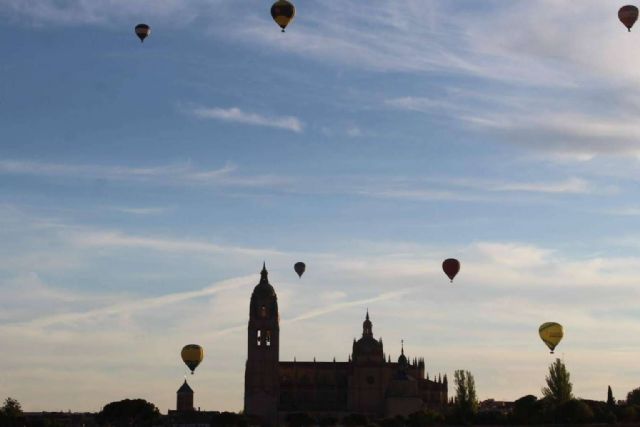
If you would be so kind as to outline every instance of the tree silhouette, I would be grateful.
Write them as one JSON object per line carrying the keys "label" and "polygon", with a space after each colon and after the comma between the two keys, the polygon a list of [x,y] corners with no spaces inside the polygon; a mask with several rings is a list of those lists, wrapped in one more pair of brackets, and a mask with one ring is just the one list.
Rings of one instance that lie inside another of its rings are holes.
{"label": "tree silhouette", "polygon": [[103,425],[108,425],[117,427],[140,426],[152,426],[156,424],[160,417],[160,413],[157,407],[151,403],[143,399],[127,399],[117,402],[112,402],[106,405],[98,415],[99,422]]}
{"label": "tree silhouette", "polygon": [[470,421],[477,412],[478,406],[478,402],[476,394],[474,377],[469,371],[459,370],[454,371],[454,377],[456,388],[455,413],[464,421]]}
{"label": "tree silhouette", "polygon": [[25,423],[21,422],[23,415],[20,403],[15,399],[9,397],[5,401],[2,407],[0,407],[0,425],[4,427],[9,427],[22,425]]}
{"label": "tree silhouette", "polygon": [[612,390],[610,386],[608,386],[607,399],[607,405],[610,409],[611,408],[615,407],[615,400],[613,395]]}
{"label": "tree silhouette", "polygon": [[630,391],[627,395],[627,404],[631,405],[632,404],[636,405],[640,405],[640,387]]}
{"label": "tree silhouette", "polygon": [[558,358],[556,358],[555,362],[549,366],[549,374],[546,378],[547,387],[542,388],[542,392],[546,399],[551,403],[557,405],[565,403],[573,399],[572,390],[572,384],[570,381],[570,375],[562,361]]}

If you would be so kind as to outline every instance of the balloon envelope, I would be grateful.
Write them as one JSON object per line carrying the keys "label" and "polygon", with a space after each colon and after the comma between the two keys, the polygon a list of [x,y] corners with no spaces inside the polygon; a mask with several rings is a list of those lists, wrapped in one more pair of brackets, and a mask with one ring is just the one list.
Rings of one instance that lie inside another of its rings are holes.
{"label": "balloon envelope", "polygon": [[271,6],[271,15],[275,22],[282,28],[283,33],[288,24],[292,21],[295,16],[295,6],[290,2],[286,0],[278,0]]}
{"label": "balloon envelope", "polygon": [[627,5],[620,8],[618,12],[618,18],[627,28],[629,32],[637,20],[639,15],[639,11],[637,7],[632,5]]}
{"label": "balloon envelope", "polygon": [[563,326],[555,322],[546,322],[539,327],[539,333],[540,337],[550,350],[552,354],[557,345],[559,344],[563,337]]}
{"label": "balloon envelope", "polygon": [[450,278],[451,282],[452,282],[455,276],[456,276],[460,269],[460,264],[458,260],[456,259],[450,258],[445,260],[442,264],[443,271],[444,271],[446,275]]}
{"label": "balloon envelope", "polygon": [[150,32],[151,32],[150,27],[146,24],[138,24],[135,28],[135,33],[140,39],[142,43],[146,37],[149,36]]}
{"label": "balloon envelope", "polygon": [[294,265],[294,269],[297,274],[298,274],[300,278],[304,272],[305,272],[306,266],[303,262],[298,262]]}
{"label": "balloon envelope", "polygon": [[191,344],[184,346],[181,352],[181,356],[183,361],[189,368],[193,375],[195,369],[201,362],[203,360],[204,354],[203,348],[201,346],[194,344]]}

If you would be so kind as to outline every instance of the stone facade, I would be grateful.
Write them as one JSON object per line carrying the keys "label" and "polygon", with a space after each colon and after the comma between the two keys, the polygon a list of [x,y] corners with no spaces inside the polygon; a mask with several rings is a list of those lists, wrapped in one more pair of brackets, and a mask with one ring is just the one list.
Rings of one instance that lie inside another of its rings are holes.
{"label": "stone facade", "polygon": [[248,354],[245,373],[245,389],[244,410],[247,415],[260,417],[266,424],[273,426],[281,424],[288,413],[305,412],[317,417],[341,417],[348,414],[357,413],[377,418],[408,414],[424,409],[439,409],[447,404],[448,385],[446,376],[431,380],[425,377],[425,364],[423,359],[407,360],[403,348],[398,362],[391,362],[390,358],[385,359],[382,340],[374,338],[372,325],[368,311],[363,326],[362,338],[353,342],[352,353],[348,362],[317,362],[279,361],[279,317],[276,290],[269,284],[267,272],[263,265],[260,282],[255,288],[251,297],[248,330]]}

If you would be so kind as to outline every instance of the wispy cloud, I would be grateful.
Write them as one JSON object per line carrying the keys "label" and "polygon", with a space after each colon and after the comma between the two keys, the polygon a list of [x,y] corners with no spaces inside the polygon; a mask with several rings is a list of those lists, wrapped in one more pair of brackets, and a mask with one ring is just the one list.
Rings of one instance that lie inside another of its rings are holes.
{"label": "wispy cloud", "polygon": [[246,112],[238,108],[234,107],[228,109],[215,107],[213,108],[207,108],[201,107],[192,110],[192,114],[197,117],[203,119],[209,119],[246,124],[254,126],[261,126],[282,129],[298,133],[302,132],[304,127],[303,123],[296,117],[292,116],[279,116],[281,117],[266,116],[255,113]]}
{"label": "wispy cloud", "polygon": [[603,211],[604,213],[617,216],[640,216],[640,207],[620,207],[618,208],[610,209]]}
{"label": "wispy cloud", "polygon": [[187,184],[238,187],[267,187],[280,186],[288,182],[286,178],[273,175],[240,175],[236,173],[238,167],[230,163],[218,169],[207,170],[199,169],[189,163],[164,165],[151,167],[139,167],[81,164],[53,163],[23,160],[0,160],[0,174],[7,174],[102,179],[117,181],[133,181],[168,185]]}
{"label": "wispy cloud", "polygon": [[[445,201],[476,202],[480,203],[506,201],[495,193],[533,194],[563,195],[584,194],[607,195],[615,192],[616,188],[612,187],[602,188],[584,179],[572,177],[563,180],[555,181],[519,181],[458,178],[448,178],[398,179],[394,185],[382,183],[355,188],[353,193],[369,197],[399,199],[411,201]],[[523,197],[517,200],[524,201],[528,200]]]}
{"label": "wispy cloud", "polygon": [[167,210],[167,208],[155,207],[112,207],[109,209],[119,212],[128,214],[139,215],[159,215],[165,213]]}
{"label": "wispy cloud", "polygon": [[230,253],[228,252],[253,256],[276,255],[282,255],[282,252],[266,248],[262,249],[220,245],[204,241],[196,240],[165,238],[155,236],[151,237],[137,236],[115,231],[89,231],[76,231],[71,234],[71,242],[75,245],[82,247],[107,248],[131,248],[146,249],[165,252],[179,252],[216,253]]}
{"label": "wispy cloud", "polygon": [[39,25],[49,24],[60,25],[76,25],[97,24],[106,25],[135,17],[143,16],[157,20],[173,21],[173,25],[184,25],[196,18],[198,12],[205,13],[209,10],[213,9],[220,0],[207,1],[201,0],[194,0],[187,3],[176,0],[165,0],[161,1],[143,0],[132,2],[124,0],[93,1],[79,0],[67,0],[63,1],[47,0],[5,0],[0,7],[0,12],[9,13],[21,19],[27,19]]}
{"label": "wispy cloud", "polygon": [[[468,179],[447,179],[439,181],[450,185],[476,189],[488,192],[513,192],[536,193],[565,194],[582,194],[600,192],[605,191],[587,180],[575,177],[571,177],[566,179],[557,181],[534,181],[530,182],[520,181],[503,181],[476,179],[472,180]],[[608,191],[614,191],[611,187]]]}

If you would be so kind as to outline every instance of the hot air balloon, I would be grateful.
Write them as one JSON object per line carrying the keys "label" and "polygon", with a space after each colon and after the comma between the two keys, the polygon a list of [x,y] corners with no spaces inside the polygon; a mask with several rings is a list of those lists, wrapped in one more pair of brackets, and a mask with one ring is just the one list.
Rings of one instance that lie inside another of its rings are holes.
{"label": "hot air balloon", "polygon": [[204,352],[201,346],[194,344],[190,344],[185,346],[184,346],[181,352],[181,356],[183,361],[188,367],[193,375],[195,369],[202,361],[204,356]]}
{"label": "hot air balloon", "polygon": [[539,333],[540,337],[550,350],[553,355],[555,347],[559,344],[563,337],[563,328],[560,324],[553,322],[546,322],[539,327]]}
{"label": "hot air balloon", "polygon": [[455,276],[456,276],[460,269],[460,264],[458,260],[456,259],[450,258],[445,260],[442,264],[442,268],[445,273],[450,279],[451,283],[452,282]]}
{"label": "hot air balloon", "polygon": [[151,31],[149,26],[146,24],[138,24],[135,28],[135,33],[140,39],[142,44],[145,38],[149,36]]}
{"label": "hot air balloon", "polygon": [[626,26],[630,33],[632,27],[637,20],[639,15],[639,11],[637,7],[632,5],[627,5],[620,8],[618,12],[618,17],[621,22]]}
{"label": "hot air balloon", "polygon": [[305,272],[306,266],[303,262],[298,262],[294,265],[294,269],[297,274],[298,274],[300,278],[304,272]]}
{"label": "hot air balloon", "polygon": [[282,32],[285,32],[285,29],[287,26],[293,19],[295,15],[295,6],[290,2],[286,0],[278,0],[271,6],[271,15],[275,22],[282,28]]}

